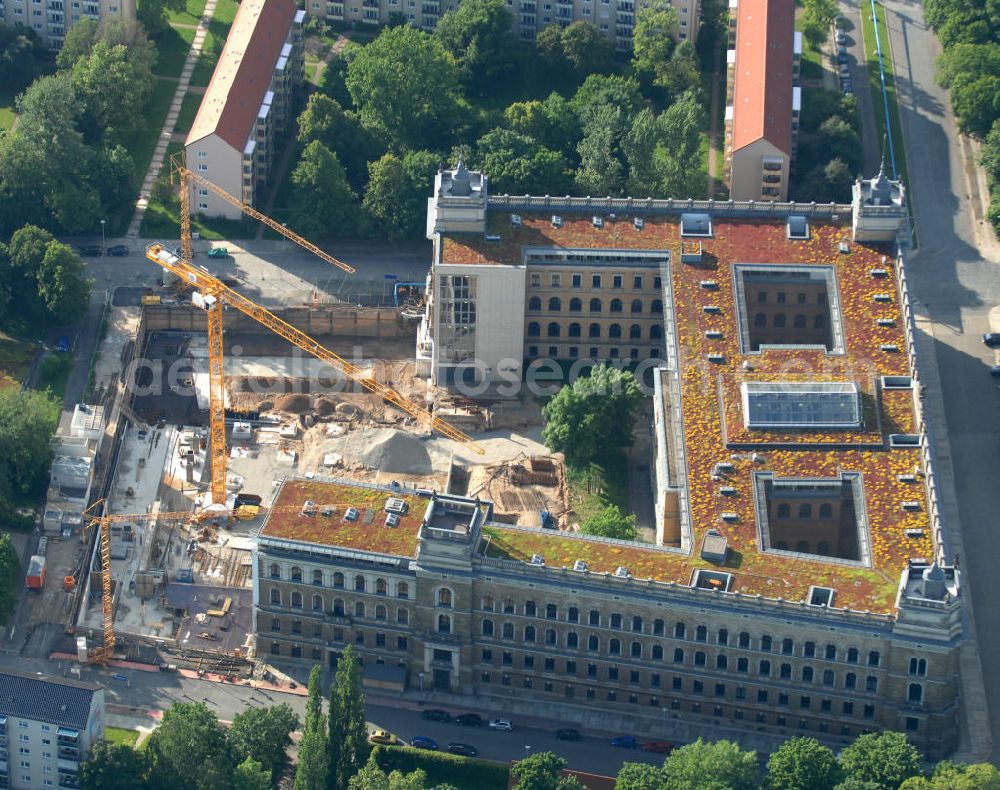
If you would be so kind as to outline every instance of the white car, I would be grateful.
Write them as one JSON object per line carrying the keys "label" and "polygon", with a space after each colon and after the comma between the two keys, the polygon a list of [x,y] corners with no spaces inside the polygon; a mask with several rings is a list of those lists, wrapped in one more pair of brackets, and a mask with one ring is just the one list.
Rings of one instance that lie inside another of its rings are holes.
{"label": "white car", "polygon": [[488,725],[490,729],[505,731],[511,731],[515,728],[511,721],[503,719],[495,719],[490,721]]}

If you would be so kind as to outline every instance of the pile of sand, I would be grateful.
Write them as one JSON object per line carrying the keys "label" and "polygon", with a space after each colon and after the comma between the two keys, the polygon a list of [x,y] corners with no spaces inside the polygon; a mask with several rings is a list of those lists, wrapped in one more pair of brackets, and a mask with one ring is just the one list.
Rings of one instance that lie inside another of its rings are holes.
{"label": "pile of sand", "polygon": [[401,431],[388,429],[373,431],[365,436],[368,448],[360,458],[367,467],[387,472],[403,473],[415,475],[428,475],[433,473],[433,464],[425,445],[412,435]]}
{"label": "pile of sand", "polygon": [[304,413],[310,409],[310,401],[309,397],[303,394],[289,394],[276,399],[275,404],[275,409],[288,413],[299,414]]}
{"label": "pile of sand", "polygon": [[327,397],[321,396],[316,402],[314,407],[316,414],[322,417],[327,417],[334,413],[337,407],[337,402]]}

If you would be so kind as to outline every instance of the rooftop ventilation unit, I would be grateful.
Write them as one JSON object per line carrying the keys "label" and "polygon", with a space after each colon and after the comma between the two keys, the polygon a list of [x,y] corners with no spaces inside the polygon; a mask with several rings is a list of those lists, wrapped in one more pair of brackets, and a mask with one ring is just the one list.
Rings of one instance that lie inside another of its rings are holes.
{"label": "rooftop ventilation unit", "polygon": [[721,519],[726,522],[734,523],[739,521],[739,514],[735,512],[730,511],[726,511],[721,514]]}
{"label": "rooftop ventilation unit", "polygon": [[630,578],[631,574],[628,568],[622,566],[618,566],[615,571],[615,576],[619,578]]}
{"label": "rooftop ventilation unit", "polygon": [[720,307],[716,305],[706,305],[701,308],[704,314],[712,315],[716,315],[721,313]]}
{"label": "rooftop ventilation unit", "polygon": [[399,525],[400,521],[400,517],[395,513],[388,513],[385,522],[385,526],[389,528],[393,528]]}
{"label": "rooftop ventilation unit", "polygon": [[909,484],[917,482],[917,476],[913,474],[898,474],[897,477],[898,482],[907,483]]}
{"label": "rooftop ventilation unit", "polygon": [[894,344],[880,344],[880,350],[884,352],[894,353],[899,351],[898,345]]}
{"label": "rooftop ventilation unit", "polygon": [[920,538],[924,536],[925,532],[922,528],[909,528],[904,530],[904,535],[908,538]]}
{"label": "rooftop ventilation unit", "polygon": [[538,554],[533,554],[530,561],[530,564],[536,566],[545,566],[545,562],[544,557]]}
{"label": "rooftop ventilation unit", "polygon": [[344,519],[345,522],[353,522],[357,521],[360,516],[359,510],[353,507],[348,507],[345,512]]}
{"label": "rooftop ventilation unit", "polygon": [[579,560],[574,561],[573,569],[574,571],[581,572],[585,573],[589,571],[589,565],[585,561]]}
{"label": "rooftop ventilation unit", "polygon": [[501,236],[498,234],[486,234],[485,238],[487,242],[494,243],[499,243],[501,240]]}
{"label": "rooftop ventilation unit", "polygon": [[736,488],[732,486],[722,486],[719,490],[722,495],[731,497],[736,496],[738,492]]}
{"label": "rooftop ventilation unit", "polygon": [[596,216],[592,216],[592,223],[593,227],[598,229],[603,228],[604,222],[603,218]]}
{"label": "rooftop ventilation unit", "polygon": [[838,245],[838,252],[841,254],[850,254],[850,245],[846,242],[840,242]]}
{"label": "rooftop ventilation unit", "polygon": [[887,293],[878,293],[874,294],[872,298],[874,303],[891,303],[891,295]]}
{"label": "rooftop ventilation unit", "polygon": [[879,318],[875,321],[879,327],[895,327],[896,323],[895,319],[889,318]]}
{"label": "rooftop ventilation unit", "polygon": [[873,268],[869,271],[871,276],[877,278],[884,278],[888,276],[888,271],[884,268]]}
{"label": "rooftop ventilation unit", "polygon": [[707,339],[716,340],[721,340],[723,337],[723,333],[718,330],[707,330],[704,334]]}
{"label": "rooftop ventilation unit", "polygon": [[901,508],[906,511],[917,511],[921,509],[921,503],[916,500],[906,500],[901,503]]}
{"label": "rooftop ventilation unit", "polygon": [[386,512],[398,514],[403,514],[407,511],[407,507],[406,503],[403,499],[395,497],[388,497],[385,503],[384,509]]}
{"label": "rooftop ventilation unit", "polygon": [[510,220],[511,218],[511,224],[516,227],[522,225],[523,221],[521,216],[517,214],[512,214]]}
{"label": "rooftop ventilation unit", "polygon": [[717,282],[714,280],[703,280],[699,282],[701,288],[707,290],[718,290],[719,287]]}
{"label": "rooftop ventilation unit", "polygon": [[807,601],[810,606],[824,607],[828,607],[832,606],[835,595],[835,589],[817,586],[811,586],[808,595]]}
{"label": "rooftop ventilation unit", "polygon": [[725,355],[720,353],[712,353],[707,355],[708,361],[715,364],[721,364],[725,362]]}
{"label": "rooftop ventilation unit", "polygon": [[318,507],[316,502],[312,500],[306,500],[303,504],[300,513],[303,516],[314,516],[318,511]]}
{"label": "rooftop ventilation unit", "polygon": [[633,221],[634,228],[638,230],[642,230],[645,226],[645,222],[643,218],[639,217],[635,217]]}
{"label": "rooftop ventilation unit", "polygon": [[552,227],[557,228],[561,228],[563,225],[563,218],[559,215],[552,215],[551,219],[551,223]]}

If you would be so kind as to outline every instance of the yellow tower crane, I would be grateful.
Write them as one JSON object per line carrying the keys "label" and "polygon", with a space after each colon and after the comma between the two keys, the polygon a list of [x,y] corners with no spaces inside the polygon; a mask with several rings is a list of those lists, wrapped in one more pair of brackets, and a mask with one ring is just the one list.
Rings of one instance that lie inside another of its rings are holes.
{"label": "yellow tower crane", "polygon": [[345,376],[437,431],[482,455],[485,451],[472,438],[403,396],[391,387],[367,375],[360,369],[258,304],[228,287],[207,271],[174,254],[161,243],[153,243],[147,249],[146,256],[152,262],[175,275],[187,285],[194,288],[193,302],[208,313],[209,381],[210,403],[209,407],[211,451],[211,494],[214,503],[226,504],[226,459],[224,389],[223,304],[239,311],[294,345],[326,363]]}
{"label": "yellow tower crane", "polygon": [[204,177],[186,167],[183,152],[170,155],[172,182],[175,176],[179,178],[181,207],[180,215],[181,235],[181,257],[188,262],[193,258],[190,212],[190,189],[193,182],[209,190],[222,199],[241,210],[245,214],[258,221],[327,262],[349,273],[354,273],[357,269],[332,256],[275,220],[263,214]]}

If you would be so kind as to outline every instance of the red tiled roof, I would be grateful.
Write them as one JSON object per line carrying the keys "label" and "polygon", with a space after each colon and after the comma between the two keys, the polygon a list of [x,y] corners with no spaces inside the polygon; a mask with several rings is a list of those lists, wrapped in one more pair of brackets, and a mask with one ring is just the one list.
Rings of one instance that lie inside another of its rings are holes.
{"label": "red tiled roof", "polygon": [[736,50],[733,110],[733,151],[737,150],[764,138],[786,154],[791,155],[795,0],[739,0],[737,11]]}
{"label": "red tiled roof", "polygon": [[215,70],[186,141],[187,145],[214,133],[242,153],[253,128],[259,109],[271,82],[273,72],[297,10],[295,0],[242,0]]}

